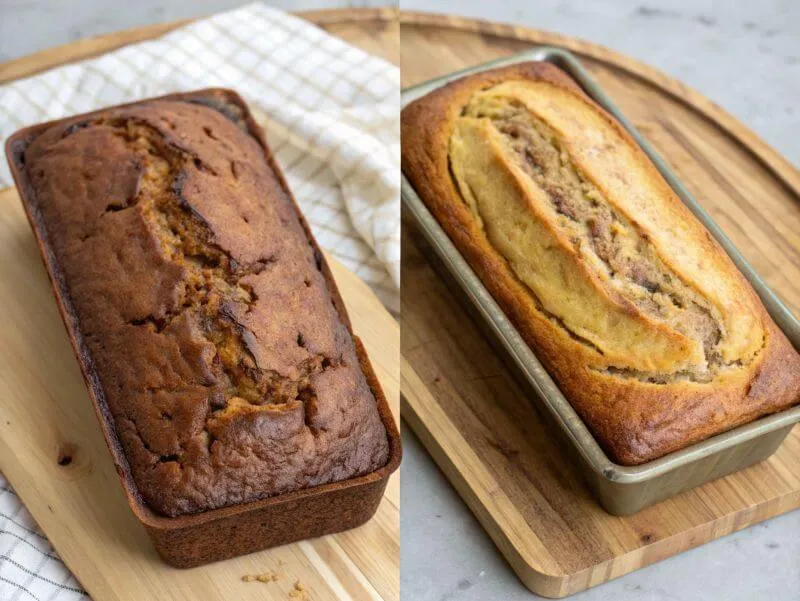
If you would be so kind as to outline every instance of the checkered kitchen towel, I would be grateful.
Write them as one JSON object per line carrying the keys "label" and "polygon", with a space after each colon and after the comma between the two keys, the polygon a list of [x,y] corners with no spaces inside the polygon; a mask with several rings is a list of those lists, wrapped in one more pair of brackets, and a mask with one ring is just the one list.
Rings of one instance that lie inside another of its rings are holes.
{"label": "checkered kitchen towel", "polygon": [[[399,209],[399,69],[380,59],[370,56],[302,20],[258,3],[190,24],[159,39],[132,45],[102,56],[0,86],[0,138],[4,139],[25,125],[170,92],[217,86],[234,88],[244,96],[266,128],[269,142],[286,174],[291,187],[321,246],[370,285],[388,309],[399,310],[400,232]],[[86,598],[74,580],[0,474],[0,601],[60,601]],[[0,167],[0,188],[13,184],[4,159]]]}

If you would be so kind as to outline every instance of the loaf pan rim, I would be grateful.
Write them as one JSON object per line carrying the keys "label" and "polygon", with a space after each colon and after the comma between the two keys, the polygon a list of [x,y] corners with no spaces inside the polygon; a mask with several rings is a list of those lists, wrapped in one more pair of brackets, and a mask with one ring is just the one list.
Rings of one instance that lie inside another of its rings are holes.
{"label": "loaf pan rim", "polygon": [[[576,449],[586,465],[596,474],[612,483],[631,484],[647,481],[744,442],[800,422],[800,404],[757,419],[642,464],[629,466],[614,462],[602,448],[597,440],[516,330],[502,310],[419,197],[406,175],[401,173],[401,198],[426,239],[454,277],[473,305],[525,375],[527,381],[537,392],[538,401],[542,402]],[[756,272],[710,216],[689,193],[666,162],[661,158],[593,79],[573,53],[554,46],[536,46],[525,51],[446,74],[401,90],[401,109],[411,102],[453,81],[475,73],[530,61],[547,61],[562,69],[596,102],[617,119],[654,164],[676,194],[717,240],[759,295],[768,313],[797,349],[800,344],[800,322]],[[788,321],[796,333],[792,336],[782,325]]]}

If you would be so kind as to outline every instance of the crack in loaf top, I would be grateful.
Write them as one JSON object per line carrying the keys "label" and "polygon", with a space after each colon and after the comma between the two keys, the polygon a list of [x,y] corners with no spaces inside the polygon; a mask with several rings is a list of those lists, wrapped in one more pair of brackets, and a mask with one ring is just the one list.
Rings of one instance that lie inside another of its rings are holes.
{"label": "crack in loaf top", "polygon": [[225,105],[215,108],[185,101],[160,100],[110,110],[53,126],[32,141],[24,156],[35,208],[64,281],[71,307],[140,493],[154,510],[172,516],[206,510],[354,477],[379,469],[388,460],[388,442],[375,400],[362,373],[351,335],[335,305],[322,270],[321,257],[311,245],[291,199],[256,139],[237,126],[237,107]]}
{"label": "crack in loaf top", "polygon": [[480,225],[487,224],[486,237],[536,298],[538,303],[578,340],[584,341],[597,353],[593,366],[659,383],[677,376],[703,382],[712,381],[719,370],[747,365],[763,347],[764,334],[754,295],[738,293],[743,282],[702,227],[681,204],[652,202],[667,191],[656,188],[663,182],[652,175],[651,166],[638,160],[637,150],[598,114],[588,110],[582,97],[561,91],[545,82],[508,81],[474,93],[456,122],[450,141],[450,163],[459,191]]}

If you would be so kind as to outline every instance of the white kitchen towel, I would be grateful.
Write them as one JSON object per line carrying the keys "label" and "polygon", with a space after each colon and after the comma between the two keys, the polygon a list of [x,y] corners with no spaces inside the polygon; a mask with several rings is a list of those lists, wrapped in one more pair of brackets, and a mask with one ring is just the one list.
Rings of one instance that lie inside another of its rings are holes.
{"label": "white kitchen towel", "polygon": [[[371,56],[301,19],[258,3],[198,21],[151,41],[131,45],[105,55],[0,86],[0,139],[26,125],[161,94],[215,86],[233,88],[243,95],[267,131],[268,140],[320,245],[368,284],[391,311],[399,311],[400,243],[399,196],[399,69],[384,60]],[[0,187],[12,185],[5,159],[0,163]]]}
{"label": "white kitchen towel", "polygon": [[[328,34],[305,21],[258,3],[189,24],[156,40],[131,45],[105,55],[0,86],[0,137],[2,141],[22,126],[152,96],[207,87],[231,87],[243,95],[266,130],[268,140],[320,245],[368,284],[391,311],[399,310],[400,232],[399,205],[399,69]],[[87,598],[4,478],[0,474],[0,599],[4,601],[73,601]],[[0,163],[0,188],[13,185],[5,160]]]}
{"label": "white kitchen towel", "polygon": [[0,601],[88,601],[89,597],[83,591],[79,584],[54,551],[49,542],[3,476],[0,473]]}

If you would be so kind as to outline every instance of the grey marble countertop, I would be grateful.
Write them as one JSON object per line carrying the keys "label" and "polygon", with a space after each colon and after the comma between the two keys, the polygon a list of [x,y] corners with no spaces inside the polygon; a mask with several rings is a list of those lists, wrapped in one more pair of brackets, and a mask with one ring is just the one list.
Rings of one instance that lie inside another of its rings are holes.
{"label": "grey marble countertop", "polygon": [[[404,456],[401,472],[401,590],[403,601],[528,601],[537,598],[523,586],[488,536],[416,438],[406,427],[403,434]],[[759,524],[622,577],[571,597],[576,601],[796,601],[800,598],[800,510]]]}
{"label": "grey marble countertop", "polygon": [[404,9],[451,13],[549,30],[601,44],[653,66],[691,86],[722,106],[759,134],[796,165],[800,165],[800,6],[799,0],[535,0],[508,0],[497,2],[478,0],[400,0]]}
{"label": "grey marble countertop", "polygon": [[[551,30],[597,42],[648,63],[681,80],[713,99],[757,132],[795,164],[800,164],[800,107],[800,2],[796,0],[645,0],[505,0],[496,3],[483,0],[271,0],[266,3],[288,10],[395,5],[399,1],[403,9],[459,14]],[[49,0],[0,0],[0,62],[52,46],[125,28],[211,14],[246,4],[247,0],[140,0],[132,3],[119,0],[72,0],[66,3]]]}
{"label": "grey marble countertop", "polygon": [[[251,3],[256,0],[138,0],[134,1],[112,0],[71,0],[67,2],[52,0],[0,0],[0,62],[20,57],[45,48],[63,44],[87,37],[110,33],[123,29],[190,18],[197,18],[232,9]],[[354,7],[379,7],[393,4],[392,0],[266,0],[265,4],[289,11]]]}
{"label": "grey marble countertop", "polygon": [[[402,8],[460,14],[548,29],[598,42],[650,64],[686,82],[734,114],[797,165],[800,161],[800,3],[796,0],[731,0],[724,2],[709,0],[592,0],[507,0],[499,3],[480,0],[401,0]],[[532,599],[482,529],[411,433],[405,431],[406,453],[401,471],[402,599],[410,601],[480,601]],[[795,601],[800,599],[800,511],[796,511],[654,565],[573,597],[581,601],[694,601],[700,599],[735,601]],[[243,4],[235,0],[143,0],[127,3],[96,0],[74,0],[70,2],[0,0],[0,62],[83,37],[140,25],[204,15]],[[288,9],[385,5],[384,0],[274,0],[272,4]]]}

